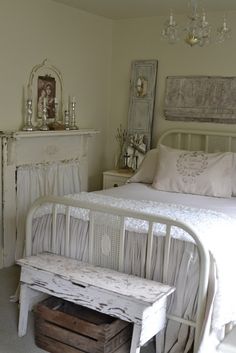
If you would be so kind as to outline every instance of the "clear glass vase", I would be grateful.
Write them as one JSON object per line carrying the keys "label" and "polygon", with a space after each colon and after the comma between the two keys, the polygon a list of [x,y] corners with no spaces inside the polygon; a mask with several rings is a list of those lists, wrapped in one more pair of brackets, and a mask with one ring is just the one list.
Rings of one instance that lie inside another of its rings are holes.
{"label": "clear glass vase", "polygon": [[121,147],[116,160],[116,169],[123,169],[125,165],[124,154],[125,154],[124,147]]}

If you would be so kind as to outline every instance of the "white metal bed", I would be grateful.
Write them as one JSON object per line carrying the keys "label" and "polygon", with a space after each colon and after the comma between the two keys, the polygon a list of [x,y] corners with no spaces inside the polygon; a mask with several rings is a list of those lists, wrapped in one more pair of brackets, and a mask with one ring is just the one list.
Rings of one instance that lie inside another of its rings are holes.
{"label": "white metal bed", "polygon": [[[145,277],[150,278],[151,258],[153,244],[154,230],[154,224],[164,224],[166,227],[166,231],[164,251],[164,261],[162,277],[163,283],[166,283],[172,237],[171,236],[171,228],[177,227],[188,233],[193,239],[197,247],[199,255],[199,283],[198,298],[196,320],[187,320],[183,318],[168,314],[168,318],[190,326],[195,328],[194,351],[196,353],[199,348],[201,337],[201,331],[205,315],[210,262],[208,250],[202,242],[199,234],[188,225],[180,221],[164,216],[153,216],[148,213],[129,210],[125,210],[121,208],[94,204],[90,202],[74,200],[66,198],[52,197],[48,196],[37,200],[32,206],[27,216],[26,231],[26,256],[32,255],[32,225],[35,214],[40,207],[45,204],[52,204],[52,227],[51,238],[49,241],[49,250],[56,253],[57,235],[57,218],[60,211],[60,205],[64,205],[65,209],[65,255],[70,257],[70,226],[71,212],[73,208],[80,208],[89,210],[89,262],[94,263],[94,240],[96,236],[96,231],[95,218],[96,213],[108,215],[113,215],[118,218],[119,228],[117,235],[117,243],[118,260],[115,266],[119,271],[123,271],[125,235],[125,219],[128,217],[144,220],[148,222],[148,232],[145,263]],[[203,150],[207,152],[230,151],[236,151],[236,133],[227,133],[193,130],[170,130],[163,134],[157,143],[167,144],[173,147],[190,150]],[[37,242],[36,238],[33,242]]]}
{"label": "white metal bed", "polygon": [[[158,144],[165,144],[168,140],[168,145],[170,144],[176,148],[180,148],[188,150],[196,149],[197,148],[206,152],[225,152],[227,151],[236,152],[236,132],[229,132],[213,131],[203,130],[171,129],[162,134],[158,140]],[[211,143],[211,139],[214,141]],[[194,137],[196,139],[194,142]]]}

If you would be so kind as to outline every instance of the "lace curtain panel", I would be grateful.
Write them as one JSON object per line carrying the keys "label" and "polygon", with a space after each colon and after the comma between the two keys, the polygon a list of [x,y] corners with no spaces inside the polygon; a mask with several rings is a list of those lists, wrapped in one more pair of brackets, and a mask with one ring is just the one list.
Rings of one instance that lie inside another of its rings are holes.
{"label": "lace curtain panel", "polygon": [[39,197],[48,195],[61,196],[67,194],[77,193],[81,191],[81,179],[79,162],[70,162],[66,163],[55,163],[47,165],[27,166],[17,167],[17,189],[16,193],[17,197],[17,217],[16,221],[17,229],[16,252],[15,257],[18,258],[22,257],[23,253],[25,233],[25,222],[27,213],[31,204]]}

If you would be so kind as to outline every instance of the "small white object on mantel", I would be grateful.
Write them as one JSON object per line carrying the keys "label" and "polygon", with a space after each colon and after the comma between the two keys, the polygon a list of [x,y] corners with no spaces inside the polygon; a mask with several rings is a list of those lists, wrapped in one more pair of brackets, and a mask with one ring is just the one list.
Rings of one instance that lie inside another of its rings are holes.
{"label": "small white object on mantel", "polygon": [[45,253],[25,258],[16,262],[21,266],[21,277],[20,312],[18,334],[20,337],[26,334],[28,312],[35,291],[52,295],[115,317],[134,324],[130,353],[139,353],[142,346],[150,339],[164,328],[166,323],[166,312],[167,296],[174,292],[175,288],[158,282],[123,273],[106,268],[99,267],[70,258],[48,253]]}

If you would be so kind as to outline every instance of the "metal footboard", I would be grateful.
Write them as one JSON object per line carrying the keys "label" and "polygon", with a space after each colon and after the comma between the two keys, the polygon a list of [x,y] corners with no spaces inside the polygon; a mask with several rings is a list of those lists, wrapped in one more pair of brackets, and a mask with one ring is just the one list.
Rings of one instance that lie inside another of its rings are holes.
{"label": "metal footboard", "polygon": [[32,255],[32,227],[33,219],[38,208],[45,204],[52,204],[52,228],[50,244],[51,244],[51,251],[55,252],[57,241],[57,233],[56,228],[58,212],[58,204],[63,205],[65,209],[66,228],[65,233],[65,255],[70,257],[70,225],[71,209],[75,207],[89,210],[89,262],[93,264],[94,252],[94,248],[93,243],[96,236],[94,222],[94,218],[96,212],[118,217],[119,221],[118,263],[116,268],[123,272],[125,237],[125,218],[128,217],[141,220],[148,222],[148,229],[145,268],[146,277],[151,278],[151,257],[153,246],[154,229],[154,224],[157,223],[165,225],[166,229],[164,252],[164,260],[162,278],[163,283],[166,283],[170,254],[171,241],[172,241],[171,231],[172,227],[177,227],[188,233],[194,241],[198,249],[200,274],[199,275],[199,283],[198,298],[196,320],[195,322],[171,315],[167,315],[169,319],[191,326],[195,328],[194,352],[197,352],[199,346],[201,330],[203,325],[205,311],[208,283],[210,262],[208,250],[204,246],[195,232],[187,225],[183,223],[167,217],[156,216],[143,212],[129,210],[125,210],[120,208],[95,204],[91,202],[74,200],[63,197],[44,197],[39,199],[33,204],[28,213],[26,224],[26,256]]}

